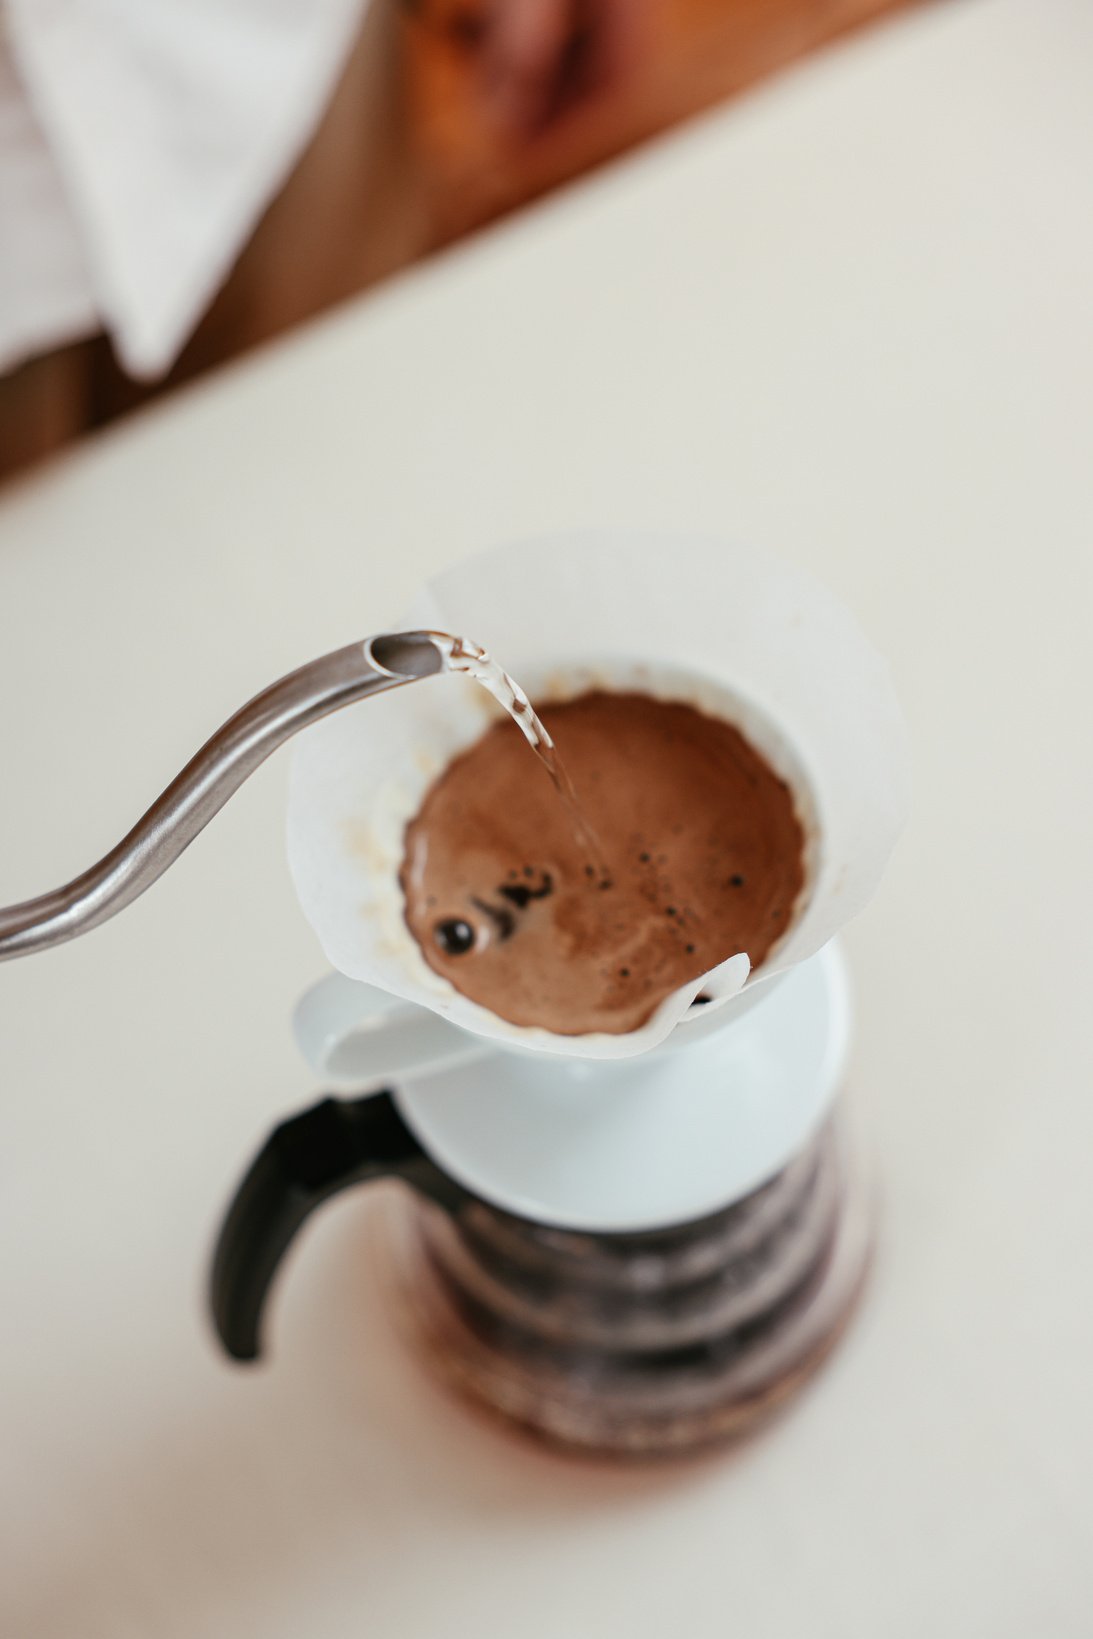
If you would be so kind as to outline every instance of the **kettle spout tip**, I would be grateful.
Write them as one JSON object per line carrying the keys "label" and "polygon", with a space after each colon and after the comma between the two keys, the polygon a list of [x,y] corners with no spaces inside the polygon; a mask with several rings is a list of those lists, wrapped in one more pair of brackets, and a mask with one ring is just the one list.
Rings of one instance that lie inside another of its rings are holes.
{"label": "kettle spout tip", "polygon": [[417,679],[437,674],[445,669],[445,656],[434,635],[426,630],[401,633],[383,634],[370,639],[368,645],[369,659],[379,669],[396,678]]}

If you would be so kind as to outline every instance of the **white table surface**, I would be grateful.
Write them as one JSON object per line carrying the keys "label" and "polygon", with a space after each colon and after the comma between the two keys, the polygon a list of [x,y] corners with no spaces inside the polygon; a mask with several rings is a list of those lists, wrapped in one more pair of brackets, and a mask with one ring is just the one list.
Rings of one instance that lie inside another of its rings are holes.
{"label": "white table surface", "polygon": [[461,1411],[402,1349],[378,1296],[365,1195],[332,1204],[301,1242],[275,1304],[272,1361],[253,1373],[229,1368],[212,1347],[201,1308],[206,1250],[224,1196],[260,1134],[314,1092],[286,1034],[289,1004],[323,964],[291,896],[281,849],[285,756],[269,763],[153,893],[89,939],[0,970],[0,1632],[8,1639],[356,1639],[535,1639],[749,1635],[754,1639],[1061,1639],[1093,1633],[1090,925],[1091,710],[1093,7],[1081,0],[963,0],[874,31],[120,430],[12,492],[0,507],[0,903],[52,887],[109,846],[214,725],[251,691],[303,659],[383,625],[426,573],[479,544],[566,524],[689,526],[774,544],[830,581],[892,660],[914,737],[918,809],[882,892],[848,937],[860,1008],[854,1067],[884,1181],[883,1243],[869,1299],[837,1359],[777,1427],[736,1455],[645,1470],[566,1462]]}

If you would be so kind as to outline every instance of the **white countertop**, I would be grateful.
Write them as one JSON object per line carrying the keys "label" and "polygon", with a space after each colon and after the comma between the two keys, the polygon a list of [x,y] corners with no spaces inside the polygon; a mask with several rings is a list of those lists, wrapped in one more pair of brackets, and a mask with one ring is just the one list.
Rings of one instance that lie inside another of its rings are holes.
{"label": "white countertop", "polygon": [[861,1316],[829,1368],[771,1431],[734,1455],[638,1471],[565,1461],[464,1412],[405,1353],[379,1297],[364,1194],[332,1204],[301,1241],[276,1299],[269,1366],[233,1371],[211,1345],[201,1306],[207,1248],[226,1191],[268,1125],[314,1093],[286,1032],[290,1002],[323,964],[291,896],[281,845],[285,757],[265,767],[161,884],[88,939],[0,970],[0,1632],[12,1639],[357,1639],[584,1639],[715,1639],[738,1630],[755,1639],[1079,1639],[1093,1632],[1091,1042],[1091,563],[1093,10],[1085,0],[962,0],[875,30],[135,422],[11,492],[0,506],[0,903],[51,888],[110,846],[216,723],[275,674],[390,620],[426,573],[481,544],[568,524],[703,528],[773,545],[830,581],[892,661],[915,741],[917,814],[881,893],[847,940],[860,1005],[853,1073],[877,1152],[885,1203],[879,1265]]}

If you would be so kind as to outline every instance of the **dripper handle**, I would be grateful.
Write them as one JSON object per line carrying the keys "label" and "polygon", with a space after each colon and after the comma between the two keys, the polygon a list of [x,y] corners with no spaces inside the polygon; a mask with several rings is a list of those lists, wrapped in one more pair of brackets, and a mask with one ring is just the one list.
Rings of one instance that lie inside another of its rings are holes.
{"label": "dripper handle", "polygon": [[466,1199],[464,1191],[431,1161],[402,1118],[389,1091],[351,1099],[327,1097],[273,1129],[237,1189],[219,1233],[212,1264],[209,1296],[214,1327],[226,1352],[237,1361],[254,1361],[261,1352],[261,1323],[268,1293],[284,1254],[309,1215],[329,1197],[349,1186],[384,1177],[397,1177],[450,1211]]}
{"label": "dripper handle", "polygon": [[486,1043],[423,1006],[405,1001],[338,972],[330,972],[301,996],[293,1013],[293,1031],[297,1046],[308,1065],[327,1085],[346,1088],[431,1075],[481,1057],[488,1051]]}

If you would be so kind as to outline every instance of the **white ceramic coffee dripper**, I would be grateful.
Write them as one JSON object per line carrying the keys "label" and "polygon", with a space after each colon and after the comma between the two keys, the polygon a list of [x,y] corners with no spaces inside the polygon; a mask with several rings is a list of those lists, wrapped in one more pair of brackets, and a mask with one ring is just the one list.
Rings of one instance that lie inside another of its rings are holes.
{"label": "white ceramic coffee dripper", "polygon": [[301,902],[337,972],[304,997],[296,1016],[297,1039],[312,1066],[342,1088],[394,1081],[399,1108],[427,1151],[461,1182],[503,1209],[586,1230],[633,1230],[699,1216],[742,1196],[784,1165],[821,1121],[838,1087],[849,1035],[846,985],[840,961],[827,942],[870,897],[906,815],[907,779],[904,731],[886,668],[840,603],[813,578],[765,554],[706,539],[594,535],[532,541],[485,553],[434,580],[412,610],[413,623],[474,635],[539,699],[576,694],[589,686],[630,687],[689,702],[735,721],[793,786],[808,838],[807,884],[791,927],[756,975],[741,952],[668,998],[644,1027],[625,1036],[561,1036],[508,1024],[462,996],[425,963],[405,923],[397,878],[404,827],[445,762],[477,737],[497,709],[470,680],[445,676],[338,714],[302,735],[293,759],[288,831],[289,860]]}

